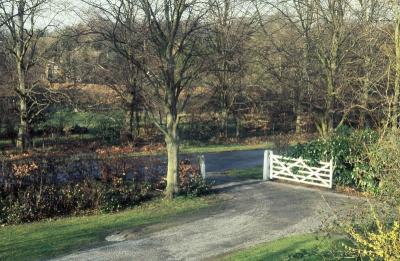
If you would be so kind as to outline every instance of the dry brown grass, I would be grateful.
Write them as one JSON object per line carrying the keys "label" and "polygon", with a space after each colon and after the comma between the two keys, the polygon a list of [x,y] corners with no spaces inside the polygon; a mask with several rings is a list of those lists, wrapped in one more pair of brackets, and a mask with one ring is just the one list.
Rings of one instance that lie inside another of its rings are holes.
{"label": "dry brown grass", "polygon": [[98,84],[83,84],[55,83],[51,86],[54,90],[66,92],[74,95],[74,97],[78,99],[80,103],[99,104],[104,104],[111,105],[116,103],[120,101],[120,98],[117,92],[110,87],[110,86]]}

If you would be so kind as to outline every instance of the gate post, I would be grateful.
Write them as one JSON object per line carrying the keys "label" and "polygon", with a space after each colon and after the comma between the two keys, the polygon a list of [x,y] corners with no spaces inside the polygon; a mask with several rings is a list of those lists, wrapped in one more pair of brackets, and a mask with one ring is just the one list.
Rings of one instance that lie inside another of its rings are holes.
{"label": "gate post", "polygon": [[263,173],[263,180],[270,180],[271,178],[271,165],[270,167],[271,161],[271,157],[272,151],[268,150],[265,150],[264,152],[264,156]]}
{"label": "gate post", "polygon": [[331,190],[333,186],[333,175],[334,171],[333,158],[330,160],[330,178],[329,183]]}
{"label": "gate post", "polygon": [[199,159],[199,166],[201,175],[203,179],[206,179],[206,170],[205,161],[205,157],[204,155],[200,155],[198,159]]}

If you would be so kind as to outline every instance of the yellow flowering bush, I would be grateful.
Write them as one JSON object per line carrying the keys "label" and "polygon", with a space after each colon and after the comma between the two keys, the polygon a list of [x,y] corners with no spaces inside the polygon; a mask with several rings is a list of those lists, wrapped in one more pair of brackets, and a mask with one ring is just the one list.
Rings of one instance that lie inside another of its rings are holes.
{"label": "yellow flowering bush", "polygon": [[348,234],[355,244],[352,246],[344,246],[349,252],[354,254],[361,258],[365,257],[369,258],[373,260],[396,261],[400,260],[400,220],[395,221],[389,225],[385,225],[377,216],[374,211],[374,221],[375,229],[372,230],[370,229],[362,231],[359,231],[353,227],[348,228],[347,231]]}

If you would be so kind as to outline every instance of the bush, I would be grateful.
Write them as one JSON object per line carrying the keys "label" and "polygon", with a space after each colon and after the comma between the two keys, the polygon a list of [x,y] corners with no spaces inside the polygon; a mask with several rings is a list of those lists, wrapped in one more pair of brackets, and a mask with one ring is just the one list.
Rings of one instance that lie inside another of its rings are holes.
{"label": "bush", "polygon": [[159,172],[163,172],[158,159],[122,158],[82,159],[74,160],[63,158],[37,158],[30,157],[21,159],[3,160],[0,165],[0,223],[14,224],[61,216],[90,212],[109,212],[118,211],[135,205],[157,194],[162,178]]}
{"label": "bush", "polygon": [[191,164],[190,160],[182,160],[179,165],[179,175],[180,193],[187,196],[197,196],[204,195],[210,193],[211,188],[211,184],[204,180],[200,173],[199,168]]}
{"label": "bush", "polygon": [[121,119],[107,118],[100,118],[97,123],[97,127],[95,131],[96,132],[95,134],[105,142],[111,144],[115,144],[119,142],[121,134],[121,132],[123,128],[123,123]]}
{"label": "bush", "polygon": [[396,261],[399,260],[400,254],[400,220],[396,220],[392,222],[386,222],[380,218],[374,212],[374,224],[366,228],[360,228],[353,225],[347,229],[347,233],[354,244],[353,246],[346,246],[346,250],[351,254],[355,255],[362,260],[366,259],[371,260]]}
{"label": "bush", "polygon": [[399,174],[400,166],[400,143],[398,130],[395,132],[391,132],[383,136],[374,144],[366,148],[364,157],[354,170],[357,175],[370,179],[372,179],[376,182],[375,194],[381,196],[387,203],[396,204],[400,203],[400,178]]}
{"label": "bush", "polygon": [[354,187],[364,190],[371,190],[377,186],[377,180],[375,176],[371,174],[362,173],[357,170],[361,169],[368,168],[368,163],[365,158],[366,157],[365,150],[368,147],[376,143],[379,136],[377,132],[370,130],[361,130],[353,131],[348,128],[341,128],[334,133],[329,137],[325,139],[321,138],[305,144],[300,144],[293,147],[287,152],[287,155],[293,157],[302,157],[310,160],[315,163],[319,161],[328,161],[333,160],[335,166],[334,177],[335,184]]}
{"label": "bush", "polygon": [[183,123],[180,129],[180,137],[184,140],[192,142],[195,141],[201,142],[205,142],[209,141],[213,138],[214,138],[216,134],[215,130],[217,130],[220,128],[217,122],[213,121],[207,121],[205,122],[197,121],[187,123]]}
{"label": "bush", "polygon": [[128,181],[120,187],[92,179],[81,182],[58,185],[49,185],[38,189],[32,186],[18,192],[17,194],[2,198],[0,205],[2,209],[0,217],[0,223],[15,224],[34,221],[46,218],[89,212],[112,212],[121,210],[136,205],[149,195],[143,195],[134,183]]}
{"label": "bush", "polygon": [[[165,187],[162,174],[166,173],[165,165],[157,158],[118,157],[110,151],[103,151],[95,157],[71,159],[73,158],[44,156],[36,157],[28,154],[22,154],[0,161],[0,224],[15,224],[35,221],[47,218],[93,212],[113,212],[134,206],[145,200],[160,194]],[[181,194],[189,196],[197,196],[209,193],[210,189],[210,184],[203,180],[197,167],[186,160],[181,162],[179,168]]]}

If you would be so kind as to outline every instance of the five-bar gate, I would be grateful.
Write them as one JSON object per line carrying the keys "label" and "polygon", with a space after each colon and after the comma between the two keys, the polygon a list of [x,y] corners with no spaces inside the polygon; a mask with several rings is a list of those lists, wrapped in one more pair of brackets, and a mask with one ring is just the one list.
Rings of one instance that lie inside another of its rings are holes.
{"label": "five-bar gate", "polygon": [[264,165],[263,176],[264,180],[274,179],[278,179],[296,182],[328,188],[332,188],[333,182],[333,172],[334,170],[333,161],[327,162],[322,161],[315,164],[307,160],[300,158],[291,158],[278,155],[274,155],[272,151],[267,150],[264,154]]}

